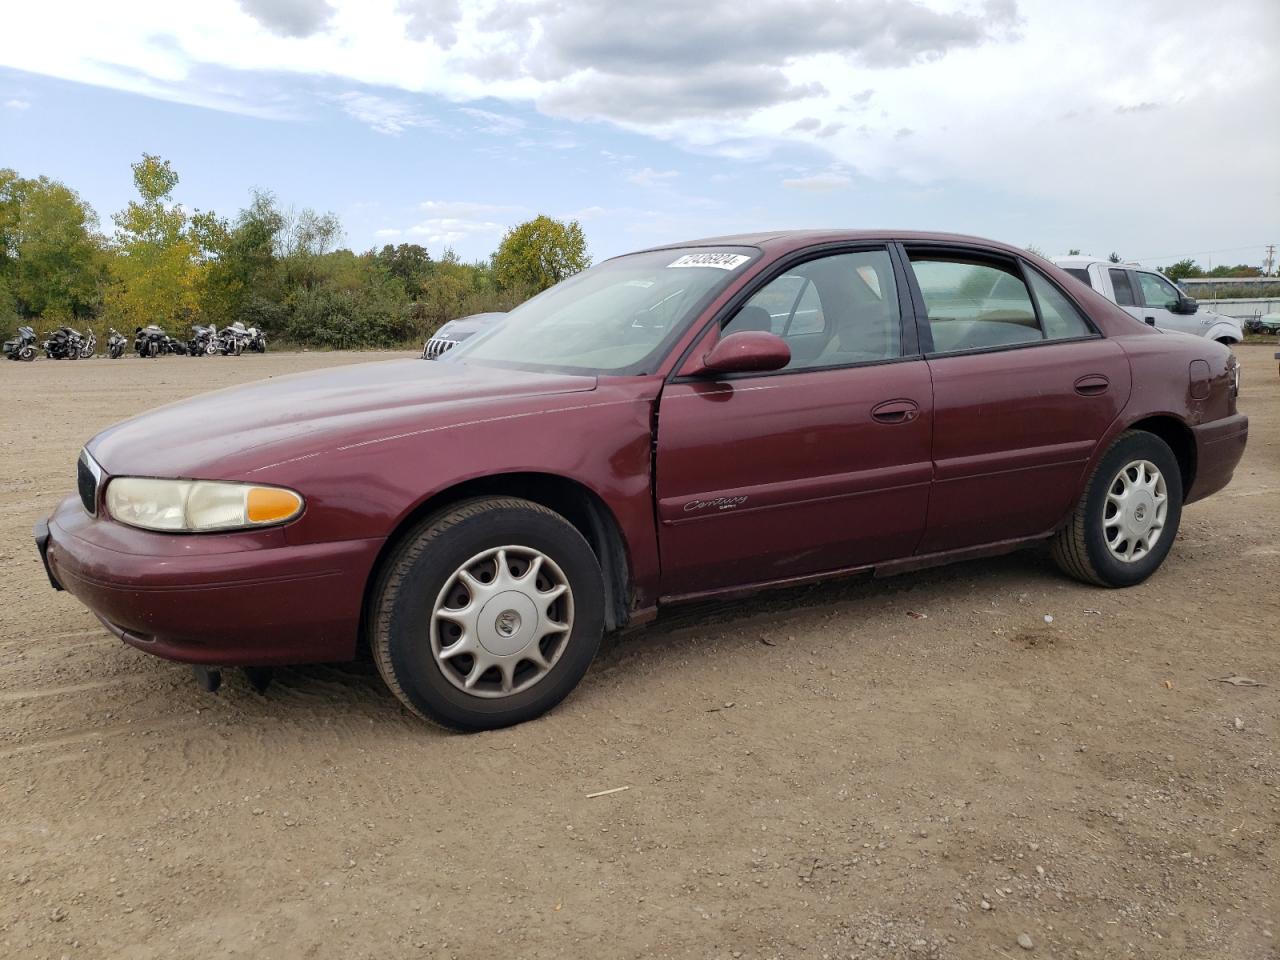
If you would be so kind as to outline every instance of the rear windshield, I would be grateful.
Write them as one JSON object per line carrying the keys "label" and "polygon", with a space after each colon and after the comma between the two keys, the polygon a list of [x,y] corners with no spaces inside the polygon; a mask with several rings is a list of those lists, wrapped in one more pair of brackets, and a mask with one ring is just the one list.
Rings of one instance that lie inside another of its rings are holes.
{"label": "rear windshield", "polygon": [[450,361],[562,372],[609,374],[650,373],[692,319],[760,254],[758,249],[746,247],[697,247],[645,252],[610,259],[553,287],[514,309],[491,329],[468,339],[441,358]]}

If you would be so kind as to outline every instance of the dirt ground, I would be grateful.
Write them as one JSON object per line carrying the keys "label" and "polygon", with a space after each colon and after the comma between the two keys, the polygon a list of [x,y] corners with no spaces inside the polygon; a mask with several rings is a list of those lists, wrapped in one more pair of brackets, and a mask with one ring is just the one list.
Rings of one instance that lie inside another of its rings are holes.
{"label": "dirt ground", "polygon": [[[7,958],[520,957],[878,958],[1059,957],[1276,958],[1280,952],[1280,384],[1270,346],[1240,348],[1252,439],[1230,488],[1187,509],[1171,558],[1145,586],[1106,592],[1065,580],[1045,557],[1030,553],[880,581],[847,581],[676,611],[649,628],[609,641],[578,691],[548,717],[511,730],[472,736],[446,735],[407,716],[367,664],[286,669],[263,697],[232,673],[217,697],[197,692],[189,668],[157,660],[114,641],[72,597],[49,589],[30,538],[31,525],[74,487],[74,458],[85,439],[120,417],[208,389],[280,373],[369,359],[372,355],[302,354],[236,358],[0,363],[0,955]],[[1232,674],[1265,682],[1256,688],[1213,681]]]}

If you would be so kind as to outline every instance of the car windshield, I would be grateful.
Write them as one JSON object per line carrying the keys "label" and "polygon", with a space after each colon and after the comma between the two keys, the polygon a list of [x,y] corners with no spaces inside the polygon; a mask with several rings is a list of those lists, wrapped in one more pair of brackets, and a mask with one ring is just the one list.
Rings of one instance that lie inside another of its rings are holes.
{"label": "car windshield", "polygon": [[450,362],[479,363],[528,369],[605,374],[637,374],[651,372],[689,321],[759,254],[757,249],[741,247],[698,247],[645,252],[611,259],[564,281],[514,309],[493,328],[468,339],[442,357]]}

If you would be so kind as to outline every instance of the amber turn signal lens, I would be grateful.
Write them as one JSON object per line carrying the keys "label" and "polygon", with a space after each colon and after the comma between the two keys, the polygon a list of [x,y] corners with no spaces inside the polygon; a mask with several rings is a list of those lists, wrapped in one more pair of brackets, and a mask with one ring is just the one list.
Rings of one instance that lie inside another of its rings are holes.
{"label": "amber turn signal lens", "polygon": [[256,524],[280,522],[291,518],[299,512],[302,506],[302,498],[291,491],[278,488],[254,487],[248,490],[246,508],[248,522]]}

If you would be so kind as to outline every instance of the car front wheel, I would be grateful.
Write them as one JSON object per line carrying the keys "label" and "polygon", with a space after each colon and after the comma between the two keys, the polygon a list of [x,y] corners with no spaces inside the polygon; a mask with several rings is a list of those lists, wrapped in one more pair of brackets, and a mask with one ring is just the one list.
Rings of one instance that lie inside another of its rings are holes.
{"label": "car front wheel", "polygon": [[428,519],[404,538],[384,565],[370,614],[370,641],[377,668],[390,689],[414,714],[451,729],[471,731],[507,726],[537,717],[559,703],[578,684],[599,647],[604,623],[604,588],[600,566],[589,544],[565,518],[538,504],[517,498],[489,498],[462,502]]}
{"label": "car front wheel", "polygon": [[1171,549],[1179,525],[1183,496],[1181,471],[1172,451],[1162,438],[1143,431],[1126,431],[1113,443],[1095,470],[1068,524],[1054,537],[1053,555],[1060,568],[1077,579],[1102,586],[1123,587],[1141,583],[1157,570]]}

